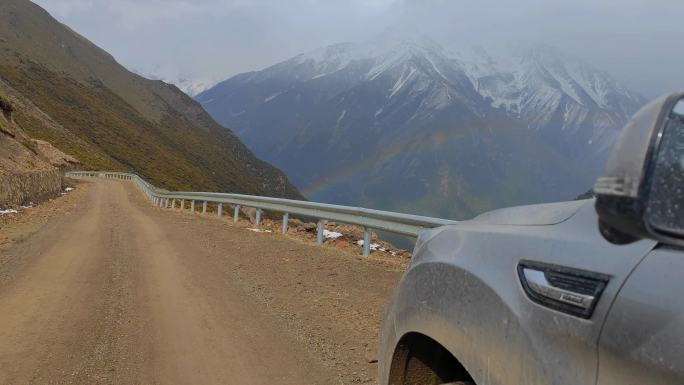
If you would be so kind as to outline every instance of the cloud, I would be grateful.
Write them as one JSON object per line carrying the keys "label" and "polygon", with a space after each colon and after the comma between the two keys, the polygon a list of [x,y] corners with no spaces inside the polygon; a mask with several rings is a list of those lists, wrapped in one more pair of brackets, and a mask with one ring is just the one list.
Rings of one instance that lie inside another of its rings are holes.
{"label": "cloud", "polygon": [[191,78],[221,80],[240,72],[261,68],[308,50],[340,41],[364,40],[382,33],[426,34],[449,45],[482,45],[492,50],[503,49],[518,41],[540,42],[556,46],[610,72],[629,86],[650,96],[676,88],[684,88],[684,80],[680,68],[684,58],[678,26],[684,18],[684,2],[675,0],[316,0],[35,0],[57,18],[110,52],[128,68],[159,72],[168,77],[183,75]]}

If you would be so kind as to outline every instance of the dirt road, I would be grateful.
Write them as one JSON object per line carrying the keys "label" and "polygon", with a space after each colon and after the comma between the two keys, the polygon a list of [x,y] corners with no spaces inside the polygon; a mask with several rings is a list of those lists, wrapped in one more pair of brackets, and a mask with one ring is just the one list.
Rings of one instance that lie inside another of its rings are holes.
{"label": "dirt road", "polygon": [[93,179],[78,186],[80,200],[69,212],[51,219],[20,241],[0,249],[0,384],[309,384],[372,383],[375,379],[375,356],[378,324],[384,304],[400,276],[400,265],[361,258],[349,252],[313,245],[278,235],[252,232],[229,224],[227,219],[160,209],[150,205],[132,183]]}

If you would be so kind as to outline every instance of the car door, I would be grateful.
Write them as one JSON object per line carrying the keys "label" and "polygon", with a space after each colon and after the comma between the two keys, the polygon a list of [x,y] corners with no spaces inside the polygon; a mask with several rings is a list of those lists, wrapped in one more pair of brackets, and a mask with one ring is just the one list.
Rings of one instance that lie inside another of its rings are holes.
{"label": "car door", "polygon": [[672,247],[660,246],[651,252],[637,267],[620,291],[610,312],[600,337],[598,385],[677,385],[684,384],[684,250]]}

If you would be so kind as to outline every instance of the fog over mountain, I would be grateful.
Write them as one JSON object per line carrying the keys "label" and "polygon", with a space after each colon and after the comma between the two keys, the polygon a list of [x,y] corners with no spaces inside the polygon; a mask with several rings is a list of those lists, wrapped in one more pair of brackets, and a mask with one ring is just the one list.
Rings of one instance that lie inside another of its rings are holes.
{"label": "fog over mountain", "polygon": [[482,47],[460,51],[449,50],[429,38],[393,39],[386,36],[364,43],[343,43],[320,48],[259,71],[240,74],[198,95],[197,99],[218,122],[232,128],[255,153],[283,169],[310,199],[462,218],[495,207],[534,202],[569,199],[587,190],[601,169],[620,128],[645,99],[613,79],[609,74],[547,46],[520,46],[505,55],[492,55]]}
{"label": "fog over mountain", "polygon": [[497,0],[288,0],[116,0],[34,0],[57,18],[105,49],[126,67],[169,80],[187,79],[194,82],[225,79],[238,73],[262,68],[315,48],[343,41],[363,41],[384,31],[426,34],[443,45],[482,45],[495,53],[518,40],[551,45],[608,71],[628,86],[650,97],[684,86],[681,65],[684,60],[684,51],[675,48],[681,46],[681,35],[674,29],[684,18],[684,2],[676,0],[519,0],[514,2]]}

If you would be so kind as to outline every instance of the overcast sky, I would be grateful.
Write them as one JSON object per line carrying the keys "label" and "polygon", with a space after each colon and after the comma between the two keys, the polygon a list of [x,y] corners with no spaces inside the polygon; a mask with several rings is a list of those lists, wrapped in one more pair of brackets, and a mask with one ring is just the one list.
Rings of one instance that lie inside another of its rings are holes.
{"label": "overcast sky", "polygon": [[262,68],[300,53],[331,43],[365,40],[387,31],[418,31],[445,43],[464,45],[480,45],[494,52],[519,41],[546,43],[608,71],[629,87],[649,97],[675,89],[684,89],[684,0],[338,0],[35,0],[55,17],[109,52],[121,63],[131,69],[159,75],[171,79],[183,76],[198,81],[219,81],[241,72]]}

